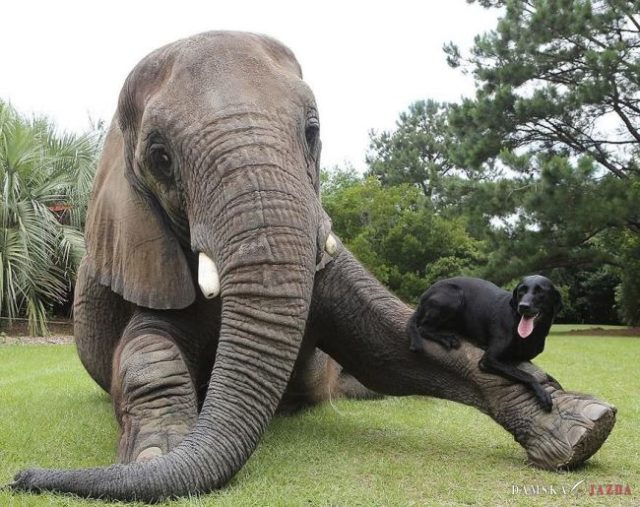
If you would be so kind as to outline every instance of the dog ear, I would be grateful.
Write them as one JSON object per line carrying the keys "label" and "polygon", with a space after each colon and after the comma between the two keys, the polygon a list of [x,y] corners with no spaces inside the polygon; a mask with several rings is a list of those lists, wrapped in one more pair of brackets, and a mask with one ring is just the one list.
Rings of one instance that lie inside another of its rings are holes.
{"label": "dog ear", "polygon": [[520,286],[519,282],[514,289],[512,293],[512,297],[510,301],[510,304],[514,310],[517,310],[518,306],[518,290]]}

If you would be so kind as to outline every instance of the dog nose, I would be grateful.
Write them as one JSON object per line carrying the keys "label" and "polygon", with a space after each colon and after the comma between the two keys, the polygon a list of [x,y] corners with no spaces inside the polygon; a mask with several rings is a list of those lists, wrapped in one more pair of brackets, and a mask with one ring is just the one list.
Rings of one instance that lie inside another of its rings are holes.
{"label": "dog nose", "polygon": [[530,308],[530,304],[526,303],[519,303],[518,308],[518,310],[520,313],[528,311]]}

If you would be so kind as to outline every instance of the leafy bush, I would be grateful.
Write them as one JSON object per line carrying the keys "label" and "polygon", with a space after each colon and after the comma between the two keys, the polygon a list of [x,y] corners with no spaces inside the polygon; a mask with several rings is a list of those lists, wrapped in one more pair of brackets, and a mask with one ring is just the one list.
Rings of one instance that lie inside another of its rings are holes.
{"label": "leafy bush", "polygon": [[324,207],[332,218],[334,230],[353,253],[377,278],[399,296],[408,302],[416,302],[423,291],[438,279],[458,275],[470,270],[481,259],[481,243],[472,239],[466,232],[462,218],[446,219],[437,214],[431,206],[430,202],[416,186],[408,184],[385,187],[375,178],[346,178],[343,172],[338,171],[325,178],[322,195]]}
{"label": "leafy bush", "polygon": [[84,243],[81,229],[83,224],[101,137],[93,133],[79,136],[57,134],[52,123],[43,118],[28,120],[22,117],[9,105],[0,100],[0,183],[2,190],[0,205],[0,315],[10,322],[17,317],[24,315],[28,318],[30,333],[46,333],[47,311],[51,304],[64,298],[69,294],[76,269],[84,252]]}

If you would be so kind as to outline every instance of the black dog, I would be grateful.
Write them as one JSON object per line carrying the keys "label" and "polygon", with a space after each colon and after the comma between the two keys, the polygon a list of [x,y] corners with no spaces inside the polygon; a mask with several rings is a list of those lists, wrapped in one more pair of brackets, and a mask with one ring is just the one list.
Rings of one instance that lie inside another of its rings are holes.
{"label": "black dog", "polygon": [[450,278],[433,284],[422,296],[418,307],[408,323],[407,331],[411,339],[411,351],[422,351],[422,339],[436,341],[448,349],[460,347],[459,339],[453,333],[459,334],[486,351],[478,364],[482,370],[524,383],[534,391],[541,405],[548,412],[552,407],[551,397],[530,374],[505,361],[518,362],[532,359],[543,351],[545,340],[556,314],[561,307],[561,296],[548,279],[538,275],[524,277],[512,294],[485,280],[465,277]]}

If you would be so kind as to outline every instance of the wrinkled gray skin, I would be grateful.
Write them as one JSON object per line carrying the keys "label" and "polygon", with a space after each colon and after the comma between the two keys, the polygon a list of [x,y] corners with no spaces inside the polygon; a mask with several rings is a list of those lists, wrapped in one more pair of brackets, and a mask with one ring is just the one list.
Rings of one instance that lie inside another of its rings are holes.
{"label": "wrinkled gray skin", "polygon": [[[541,380],[554,399],[553,412],[544,414],[527,388],[478,370],[482,351],[468,344],[450,352],[425,341],[423,354],[411,353],[404,329],[412,311],[374,280],[339,242],[332,259],[323,251],[331,226],[319,203],[319,143],[316,105],[292,52],[270,38],[249,34],[212,32],[182,40],[153,52],[134,69],[123,86],[114,123],[109,131],[95,184],[87,225],[88,253],[80,269],[75,300],[75,331],[79,356],[91,376],[111,394],[121,430],[117,465],[105,468],[64,471],[34,469],[18,473],[12,487],[16,490],[71,492],[86,497],[149,501],[210,491],[224,485],[250,457],[278,406],[287,411],[337,395],[365,397],[372,391],[392,395],[431,395],[473,405],[503,425],[527,451],[529,462],[549,469],[580,464],[599,448],[614,423],[615,408],[588,396],[570,394],[530,363],[520,365]],[[197,285],[197,255],[204,251],[219,267],[221,296],[206,300]],[[339,364],[354,376],[344,375]]]}

